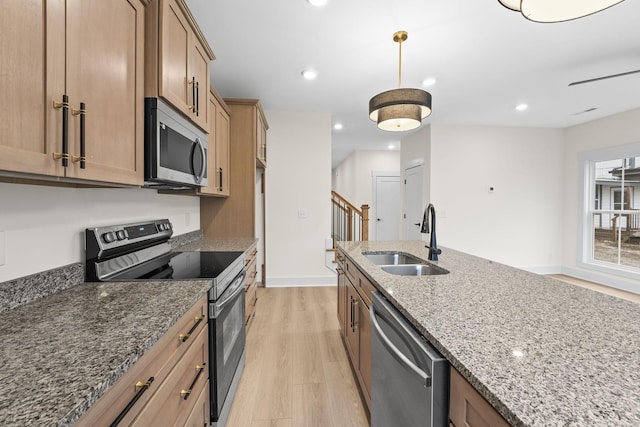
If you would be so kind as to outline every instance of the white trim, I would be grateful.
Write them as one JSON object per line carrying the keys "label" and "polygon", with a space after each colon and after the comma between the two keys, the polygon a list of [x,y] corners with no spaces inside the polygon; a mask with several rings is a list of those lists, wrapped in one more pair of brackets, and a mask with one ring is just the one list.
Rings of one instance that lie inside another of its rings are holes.
{"label": "white trim", "polygon": [[337,275],[332,275],[330,276],[318,276],[296,277],[267,277],[267,283],[266,287],[270,288],[273,287],[303,287],[326,286],[337,286]]}
{"label": "white trim", "polygon": [[403,170],[409,169],[417,166],[421,166],[425,164],[425,162],[424,158],[418,158],[409,161],[404,164]]}
{"label": "white trim", "polygon": [[541,275],[556,274],[562,274],[562,266],[558,265],[556,266],[547,266],[525,267],[518,267],[521,269],[533,273]]}
{"label": "white trim", "polygon": [[564,266],[562,269],[562,274],[597,283],[602,285],[627,291],[638,294],[640,294],[640,285],[637,280],[627,280],[621,277],[608,274],[604,274],[591,270],[586,270]]}

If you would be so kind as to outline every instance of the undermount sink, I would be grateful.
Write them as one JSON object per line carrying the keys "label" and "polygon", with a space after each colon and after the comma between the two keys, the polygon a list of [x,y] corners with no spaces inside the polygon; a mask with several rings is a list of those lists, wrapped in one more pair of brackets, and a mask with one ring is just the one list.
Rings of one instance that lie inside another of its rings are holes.
{"label": "undermount sink", "polygon": [[402,264],[400,265],[382,265],[381,268],[385,272],[396,275],[415,276],[438,275],[447,274],[450,272],[442,268],[427,264]]}
{"label": "undermount sink", "polygon": [[406,253],[400,252],[362,252],[363,255],[372,262],[377,265],[393,265],[416,264],[423,264],[424,261],[412,255]]}
{"label": "undermount sink", "polygon": [[432,265],[421,259],[407,253],[391,251],[385,251],[383,252],[362,252],[362,255],[378,266],[384,271],[390,274],[412,276],[438,275],[450,273],[449,271],[437,266]]}

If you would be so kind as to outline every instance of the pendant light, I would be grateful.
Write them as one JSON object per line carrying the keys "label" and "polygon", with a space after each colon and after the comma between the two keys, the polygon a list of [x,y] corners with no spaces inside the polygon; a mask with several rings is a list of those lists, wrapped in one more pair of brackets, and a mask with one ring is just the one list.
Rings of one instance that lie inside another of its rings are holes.
{"label": "pendant light", "polygon": [[503,6],[509,9],[520,12],[527,19],[536,22],[547,23],[567,21],[583,17],[598,12],[622,2],[624,0],[498,0]]}
{"label": "pendant light", "polygon": [[408,34],[406,31],[399,31],[393,34],[393,40],[399,44],[399,55],[398,88],[380,93],[369,100],[369,115],[370,119],[377,122],[378,128],[388,131],[405,131],[415,129],[421,125],[421,120],[425,118],[431,114],[431,103],[432,99],[431,94],[421,89],[407,88],[401,88],[402,43],[407,40]]}

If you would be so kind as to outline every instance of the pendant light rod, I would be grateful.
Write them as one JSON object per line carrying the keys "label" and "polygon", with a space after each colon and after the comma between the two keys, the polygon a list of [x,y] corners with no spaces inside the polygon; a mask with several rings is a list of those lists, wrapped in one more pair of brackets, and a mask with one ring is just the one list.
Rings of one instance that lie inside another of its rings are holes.
{"label": "pendant light rod", "polygon": [[398,88],[402,88],[402,77],[401,79],[402,71],[402,43],[407,40],[409,34],[405,31],[397,31],[393,36],[393,41],[399,43],[399,53],[398,76]]}

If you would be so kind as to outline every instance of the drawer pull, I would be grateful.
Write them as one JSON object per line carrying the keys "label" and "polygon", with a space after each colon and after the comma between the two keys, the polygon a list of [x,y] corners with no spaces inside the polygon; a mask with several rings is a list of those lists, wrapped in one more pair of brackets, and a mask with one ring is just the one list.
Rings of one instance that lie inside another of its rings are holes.
{"label": "drawer pull", "polygon": [[136,390],[136,394],[110,425],[110,427],[114,427],[118,425],[127,414],[132,408],[148,388],[150,388],[151,384],[154,380],[154,377],[150,377],[146,382],[138,381],[135,386]]}
{"label": "drawer pull", "polygon": [[200,376],[204,370],[206,365],[204,362],[202,365],[196,365],[196,367],[197,373],[190,386],[187,390],[182,389],[180,393],[184,400],[187,400],[193,390],[194,387]]}
{"label": "drawer pull", "polygon": [[196,316],[194,319],[195,323],[191,328],[186,334],[179,334],[179,339],[183,342],[187,341],[191,335],[198,326],[204,319],[204,316]]}

